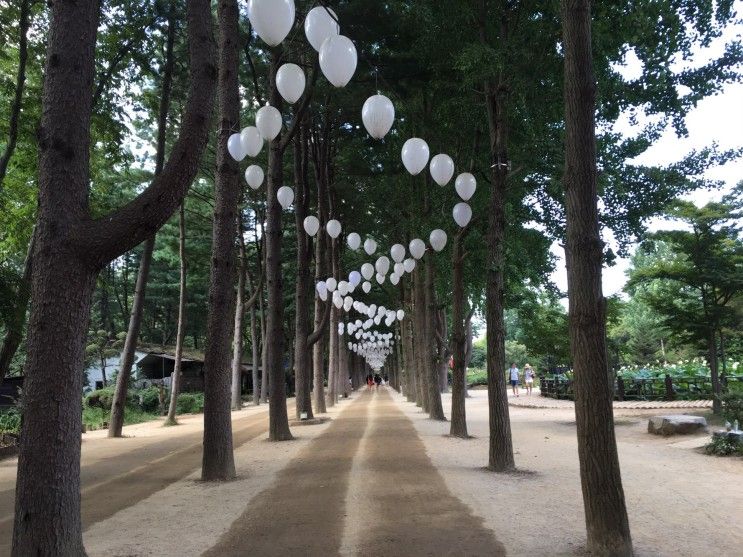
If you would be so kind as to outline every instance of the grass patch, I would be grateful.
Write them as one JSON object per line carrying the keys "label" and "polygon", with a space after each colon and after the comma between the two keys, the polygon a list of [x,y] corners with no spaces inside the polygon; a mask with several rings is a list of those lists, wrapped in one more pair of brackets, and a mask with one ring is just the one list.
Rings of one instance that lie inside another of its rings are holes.
{"label": "grass patch", "polygon": [[[92,407],[84,406],[82,415],[83,423],[88,431],[100,429],[104,428],[104,424],[108,424],[110,417],[110,411],[97,407]],[[160,417],[157,413],[144,411],[136,407],[127,407],[124,414],[124,425],[131,425],[154,420]]]}

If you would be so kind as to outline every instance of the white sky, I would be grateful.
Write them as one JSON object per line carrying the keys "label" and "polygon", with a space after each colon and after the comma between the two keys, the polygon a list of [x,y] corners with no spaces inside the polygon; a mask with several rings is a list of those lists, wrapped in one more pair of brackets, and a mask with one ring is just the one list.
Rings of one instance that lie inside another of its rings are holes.
{"label": "white sky", "polygon": [[[647,165],[663,165],[680,160],[693,149],[699,149],[717,142],[721,150],[743,146],[743,84],[727,85],[720,94],[703,100],[687,116],[688,137],[680,138],[669,128],[660,140],[635,161]],[[724,182],[725,186],[722,190],[695,192],[684,197],[700,206],[712,200],[719,200],[730,188],[743,179],[743,160],[738,160],[722,166],[711,168],[704,176]],[[606,296],[621,293],[627,279],[625,273],[629,264],[628,259],[618,259],[615,266],[603,269],[603,289]],[[708,48],[697,52],[693,60],[686,62],[685,66],[699,65],[722,52],[725,44],[734,38],[740,39],[743,34],[743,23],[726,30],[723,37]],[[563,250],[555,243],[550,249],[560,260],[550,279],[564,292],[568,289]],[[614,129],[631,136],[631,128],[625,119],[620,119]],[[649,224],[650,231],[668,227],[669,223],[655,218]],[[631,75],[637,68],[638,61],[630,59],[625,70],[627,75]],[[735,5],[739,12],[743,11],[743,0],[739,0]],[[610,236],[604,238],[610,242]]]}

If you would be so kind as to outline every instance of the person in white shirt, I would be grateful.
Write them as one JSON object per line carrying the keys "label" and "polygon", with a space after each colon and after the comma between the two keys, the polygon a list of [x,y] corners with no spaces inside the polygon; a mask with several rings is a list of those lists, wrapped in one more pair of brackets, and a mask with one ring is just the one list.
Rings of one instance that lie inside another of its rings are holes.
{"label": "person in white shirt", "polygon": [[512,388],[513,394],[518,397],[519,395],[518,387],[519,383],[519,369],[517,368],[515,363],[511,363],[510,371],[510,381]]}
{"label": "person in white shirt", "polygon": [[527,391],[527,395],[531,395],[535,377],[535,373],[532,367],[527,363],[524,368],[524,374],[525,384]]}

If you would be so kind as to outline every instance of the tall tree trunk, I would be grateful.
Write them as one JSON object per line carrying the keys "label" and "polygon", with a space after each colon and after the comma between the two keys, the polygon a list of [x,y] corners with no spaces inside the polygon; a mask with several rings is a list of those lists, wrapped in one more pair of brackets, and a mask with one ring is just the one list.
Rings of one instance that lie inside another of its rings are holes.
{"label": "tall tree trunk", "polygon": [[[126,338],[120,359],[120,366],[117,378],[109,422],[108,437],[122,437],[127,393],[142,321],[147,283],[155,244],[155,234],[145,241],[139,268]],[[174,62],[174,46],[177,29],[175,13],[175,3],[169,5],[168,30],[160,102],[158,112],[158,129],[156,155],[155,176],[161,175],[165,160],[168,116],[170,108]]]}
{"label": "tall tree trunk", "polygon": [[627,556],[632,554],[632,545],[623,491],[613,422],[612,395],[608,380],[605,320],[606,302],[602,293],[602,249],[597,206],[595,124],[595,86],[592,58],[590,0],[561,0],[565,64],[564,94],[565,102],[565,168],[564,181],[567,233],[566,256],[568,283],[571,352],[575,374],[574,385],[579,458],[587,534],[587,549],[593,555]]}
{"label": "tall tree trunk", "polygon": [[462,246],[465,229],[456,234],[452,252],[453,286],[452,324],[453,350],[452,403],[450,435],[462,438],[468,438],[468,433],[466,419],[466,335],[464,317],[464,271]]}
{"label": "tall tree trunk", "polygon": [[101,219],[91,219],[88,206],[90,177],[90,126],[99,6],[96,2],[54,2],[50,8],[50,22],[39,137],[39,176],[38,215],[28,339],[28,353],[23,398],[24,409],[16,488],[12,555],[84,555],[81,530],[80,491],[81,389],[85,339],[96,275],[108,262],[142,242],[164,223],[181,202],[198,169],[198,164],[207,142],[215,85],[210,5],[206,0],[188,1],[188,31],[191,83],[180,135],[172,150],[172,161],[152,183],[130,203]]}
{"label": "tall tree trunk", "polygon": [[259,364],[260,360],[259,351],[259,346],[256,315],[255,307],[251,307],[250,312],[251,342],[252,360],[252,402],[254,406],[258,406],[260,403],[260,394],[258,389],[259,381]]}
{"label": "tall tree trunk", "polygon": [[233,322],[227,316],[234,316],[235,302],[234,282],[236,273],[235,244],[237,229],[237,209],[241,193],[238,163],[228,154],[227,143],[230,135],[239,129],[240,98],[239,93],[239,14],[237,0],[220,0],[217,5],[219,25],[219,85],[218,90],[219,124],[215,178],[215,197],[206,345],[204,365],[204,420],[202,481],[220,481],[235,478],[231,420],[231,382],[230,349]]}
{"label": "tall tree trunk", "polygon": [[406,316],[402,323],[403,333],[403,339],[405,351],[405,360],[407,384],[406,398],[410,402],[417,403],[418,397],[417,365],[416,344],[413,339],[414,335],[415,313],[413,301],[414,287],[410,284],[413,280],[412,276],[410,281],[405,281],[406,285],[403,289],[405,294],[405,308]]}
{"label": "tall tree trunk", "polygon": [[434,287],[434,264],[431,253],[425,264],[425,315],[424,340],[427,351],[425,361],[427,365],[428,382],[429,417],[435,420],[446,421],[442,404],[437,359],[437,343],[435,339],[436,330],[437,312]]}
{"label": "tall tree trunk", "polygon": [[[266,322],[266,362],[270,388],[269,407],[269,440],[280,441],[293,439],[289,429],[286,403],[286,383],[283,363],[284,347],[284,308],[281,260],[282,210],[275,195],[283,183],[283,152],[281,135],[269,143],[266,218],[266,279],[268,294]],[[281,59],[281,50],[279,46],[271,52],[269,103],[280,111],[282,107],[282,102],[276,86],[276,75]]]}
{"label": "tall tree trunk", "polygon": [[427,385],[428,379],[427,374],[427,370],[429,362],[430,351],[427,345],[425,319],[426,321],[425,296],[425,272],[422,260],[419,260],[413,273],[414,291],[414,317],[413,340],[415,344],[417,393],[416,404],[422,408],[424,412],[428,412],[428,394]]}
{"label": "tall tree trunk", "polygon": [[438,365],[439,383],[440,393],[449,393],[448,368],[448,361],[450,354],[446,340],[448,337],[448,331],[446,319],[446,311],[442,308],[437,310],[437,338],[441,337],[438,343]]}
{"label": "tall tree trunk", "polygon": [[[327,413],[325,398],[324,380],[325,370],[325,352],[328,342],[328,332],[324,331],[321,335],[317,342],[313,346],[313,388],[314,408],[317,413]],[[325,234],[321,232],[317,237],[315,254],[316,276],[316,280],[322,280],[325,275],[325,253],[324,253],[326,242]],[[314,327],[315,331],[319,331],[322,317],[321,315],[323,302],[315,295],[315,306]],[[332,304],[329,298],[324,304]],[[324,220],[321,215],[320,221],[324,223]]]}
{"label": "tall tree trunk", "polygon": [[[329,345],[328,368],[328,380],[327,403],[327,407],[333,407],[337,400],[337,380],[338,358],[338,309],[334,307],[331,310],[329,329]],[[332,303],[329,296],[328,303]]]}
{"label": "tall tree trunk", "polygon": [[183,343],[185,336],[186,312],[186,300],[187,292],[186,288],[187,268],[187,263],[185,249],[185,239],[186,235],[185,224],[185,208],[183,203],[180,208],[179,215],[179,251],[180,267],[179,290],[179,304],[174,367],[171,381],[170,400],[166,424],[171,425],[177,424],[176,414],[177,410],[177,402],[180,389],[182,363]]}
{"label": "tall tree trunk", "polygon": [[722,411],[721,401],[720,397],[722,393],[719,375],[719,366],[715,328],[712,328],[708,340],[708,353],[713,393],[712,403],[713,401],[713,414],[720,415]]}
{"label": "tall tree trunk", "polygon": [[15,150],[17,143],[19,123],[26,77],[26,67],[28,55],[28,32],[30,25],[30,10],[31,0],[21,0],[20,6],[19,29],[18,68],[13,101],[10,113],[8,139],[6,146],[0,158],[0,208],[3,204],[2,199],[3,185],[9,162]]}
{"label": "tall tree trunk", "polygon": [[241,215],[238,215],[238,242],[239,250],[238,283],[236,297],[233,336],[233,355],[231,365],[232,376],[231,387],[231,406],[234,411],[242,408],[242,366],[244,329],[243,324],[246,310],[245,297],[245,291],[247,271],[247,256],[245,248]]}

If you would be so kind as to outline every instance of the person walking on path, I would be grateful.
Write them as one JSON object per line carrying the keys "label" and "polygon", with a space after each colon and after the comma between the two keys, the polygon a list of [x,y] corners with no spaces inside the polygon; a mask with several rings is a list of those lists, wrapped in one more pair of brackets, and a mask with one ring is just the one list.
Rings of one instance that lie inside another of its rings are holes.
{"label": "person walking on path", "polygon": [[535,373],[532,367],[527,363],[524,368],[524,374],[525,384],[527,391],[527,396],[532,394],[533,385],[535,377]]}
{"label": "person walking on path", "polygon": [[518,388],[519,382],[519,369],[517,368],[515,363],[511,363],[511,366],[509,371],[510,375],[510,381],[512,388],[513,394],[517,397],[519,396],[519,392]]}

